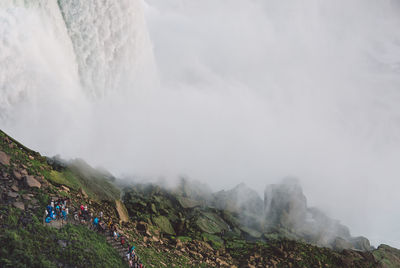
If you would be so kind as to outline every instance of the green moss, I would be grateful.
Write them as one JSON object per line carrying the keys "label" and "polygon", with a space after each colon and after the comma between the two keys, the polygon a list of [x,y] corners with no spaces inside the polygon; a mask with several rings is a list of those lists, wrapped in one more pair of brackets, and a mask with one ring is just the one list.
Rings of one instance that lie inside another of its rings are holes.
{"label": "green moss", "polygon": [[180,241],[185,243],[186,242],[191,242],[192,240],[192,238],[191,237],[183,236],[179,236],[176,238],[180,240]]}
{"label": "green moss", "polygon": [[152,220],[156,226],[157,225],[160,229],[161,231],[167,234],[171,235],[175,235],[175,232],[169,220],[164,216],[159,216],[157,217],[153,217]]}
{"label": "green moss", "polygon": [[210,242],[213,248],[217,249],[221,248],[224,244],[224,241],[219,237],[215,235],[206,233],[203,233],[202,236],[203,240],[207,242]]}

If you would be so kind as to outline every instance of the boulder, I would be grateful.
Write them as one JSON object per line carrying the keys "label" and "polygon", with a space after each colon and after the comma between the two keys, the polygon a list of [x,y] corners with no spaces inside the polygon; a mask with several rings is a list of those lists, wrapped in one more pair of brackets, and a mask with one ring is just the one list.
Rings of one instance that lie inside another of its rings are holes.
{"label": "boulder", "polygon": [[152,222],[159,227],[161,231],[167,234],[174,235],[175,235],[175,232],[169,220],[164,216],[160,216],[156,217],[153,217]]}
{"label": "boulder", "polygon": [[62,191],[69,192],[70,192],[70,189],[67,187],[63,185],[61,185],[61,187]]}
{"label": "boulder", "polygon": [[197,218],[196,223],[196,227],[205,233],[214,234],[220,233],[224,231],[228,231],[229,227],[227,223],[220,217],[215,213],[211,212],[201,212],[201,213]]}
{"label": "boulder", "polygon": [[19,190],[19,189],[17,185],[13,185],[11,188],[13,191],[18,192]]}
{"label": "boulder", "polygon": [[10,165],[10,156],[8,156],[5,152],[1,151],[0,152],[0,163],[4,165],[8,165],[6,166]]}
{"label": "boulder", "polygon": [[13,170],[13,174],[14,178],[20,181],[21,179],[22,181],[22,177],[21,173],[17,172],[19,171]]}
{"label": "boulder", "polygon": [[338,237],[333,241],[332,245],[333,249],[339,251],[346,249],[350,249],[353,248],[353,244],[348,241],[340,237]]}
{"label": "boulder", "polygon": [[9,191],[8,194],[7,192],[8,197],[12,198],[16,198],[20,195],[18,193]]}
{"label": "boulder", "polygon": [[363,251],[367,251],[371,250],[371,246],[369,240],[366,238],[361,236],[359,237],[355,237],[350,239],[350,243],[352,244],[353,248],[359,250]]}
{"label": "boulder", "polygon": [[40,182],[36,180],[33,176],[28,176],[30,175],[26,176],[25,177],[25,183],[28,187],[33,188],[41,188],[41,186]]}
{"label": "boulder", "polygon": [[25,210],[25,206],[24,203],[20,202],[15,202],[14,201],[13,206],[22,210]]}
{"label": "boulder", "polygon": [[27,194],[23,194],[22,197],[24,200],[31,200],[31,196]]}

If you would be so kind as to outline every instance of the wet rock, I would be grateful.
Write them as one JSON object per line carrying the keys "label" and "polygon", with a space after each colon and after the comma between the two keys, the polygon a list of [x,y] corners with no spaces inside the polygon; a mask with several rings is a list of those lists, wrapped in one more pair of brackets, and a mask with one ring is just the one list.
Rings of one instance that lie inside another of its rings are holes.
{"label": "wet rock", "polygon": [[24,203],[20,202],[15,202],[14,201],[13,206],[22,210],[25,210],[25,206]]}
{"label": "wet rock", "polygon": [[25,181],[24,181],[27,186],[31,188],[39,188],[40,190],[41,186],[40,182],[36,180],[33,176],[25,176]]}
{"label": "wet rock", "polygon": [[4,165],[8,165],[6,166],[10,165],[10,156],[8,156],[5,152],[1,151],[0,152],[0,163]]}

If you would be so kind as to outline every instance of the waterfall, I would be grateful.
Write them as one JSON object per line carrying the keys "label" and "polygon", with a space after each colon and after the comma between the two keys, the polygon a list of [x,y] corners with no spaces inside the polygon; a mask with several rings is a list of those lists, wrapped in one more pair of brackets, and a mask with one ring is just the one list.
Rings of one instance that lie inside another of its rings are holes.
{"label": "waterfall", "polygon": [[58,105],[62,103],[66,106],[81,100],[85,96],[92,100],[106,97],[110,91],[119,93],[145,87],[149,77],[153,77],[155,70],[151,46],[139,0],[104,1],[90,0],[65,0],[61,1],[47,0],[24,1],[20,0],[3,0],[0,4],[0,61],[2,68],[0,75],[0,119],[5,119],[30,105],[31,110],[46,105]]}
{"label": "waterfall", "polygon": [[130,90],[142,84],[154,68],[153,61],[152,48],[146,28],[141,5],[138,0],[121,0],[117,1],[111,0],[100,1],[96,0],[58,0],[74,49],[77,60],[81,83],[89,95],[93,97],[104,97],[109,92],[124,89]]}

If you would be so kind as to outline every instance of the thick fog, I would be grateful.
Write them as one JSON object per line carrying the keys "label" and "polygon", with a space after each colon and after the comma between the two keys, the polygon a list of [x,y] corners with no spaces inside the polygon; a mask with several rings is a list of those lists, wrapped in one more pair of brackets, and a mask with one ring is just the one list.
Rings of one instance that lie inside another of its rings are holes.
{"label": "thick fog", "polygon": [[[383,242],[400,247],[399,213],[400,191],[400,107],[400,4],[396,1],[353,0],[349,1],[215,0],[190,1],[184,0],[147,0],[143,2],[145,23],[130,34],[132,42],[125,43],[123,32],[97,44],[117,53],[123,51],[119,58],[110,60],[107,53],[91,53],[85,50],[91,43],[80,46],[79,39],[64,41],[72,31],[48,29],[45,15],[20,8],[0,11],[0,38],[4,38],[0,50],[1,128],[31,147],[47,155],[60,154],[64,157],[82,157],[92,164],[102,166],[119,175],[141,178],[166,178],[172,180],[181,174],[205,182],[216,190],[231,188],[242,181],[262,194],[266,185],[287,176],[297,177],[301,182],[310,205],[318,207],[351,228],[352,235],[365,235],[376,245]],[[91,95],[85,88],[85,77],[107,80],[101,84],[114,83],[111,91],[103,87],[100,94]],[[136,65],[125,58],[139,57],[141,50],[146,56],[146,64]],[[126,52],[126,46],[109,45],[115,37],[123,44],[134,45],[135,53]],[[79,62],[82,55],[104,56],[105,60]],[[129,64],[140,71],[140,79],[147,82],[135,83],[139,76],[129,73]],[[113,61],[113,68],[98,67]],[[115,72],[108,81],[106,72]],[[124,70],[124,77],[117,76],[120,70]],[[130,29],[126,21],[122,30]]]}

